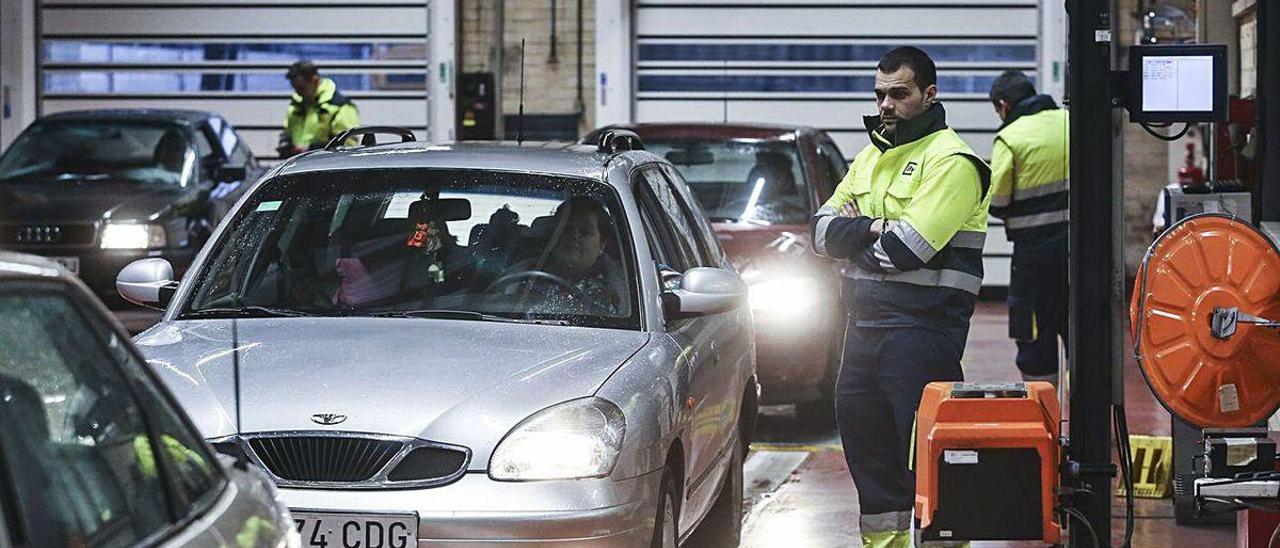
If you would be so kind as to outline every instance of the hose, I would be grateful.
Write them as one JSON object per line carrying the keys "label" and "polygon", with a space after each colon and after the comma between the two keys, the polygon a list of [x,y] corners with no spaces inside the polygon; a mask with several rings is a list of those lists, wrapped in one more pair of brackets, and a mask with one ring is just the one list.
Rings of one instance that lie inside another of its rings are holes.
{"label": "hose", "polygon": [[1075,508],[1067,507],[1061,508],[1069,517],[1073,517],[1084,526],[1092,542],[1092,546],[1095,548],[1101,548],[1102,546],[1095,530],[1090,522],[1085,515]]}

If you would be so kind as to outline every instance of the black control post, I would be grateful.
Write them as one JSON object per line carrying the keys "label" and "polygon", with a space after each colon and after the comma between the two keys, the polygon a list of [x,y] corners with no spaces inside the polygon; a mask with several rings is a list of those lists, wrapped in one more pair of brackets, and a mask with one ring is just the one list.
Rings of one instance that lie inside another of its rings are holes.
{"label": "black control post", "polygon": [[1256,3],[1257,17],[1257,77],[1256,92],[1258,124],[1260,140],[1256,149],[1258,153],[1256,184],[1259,196],[1258,219],[1264,222],[1280,222],[1280,5],[1272,1],[1261,1]]}
{"label": "black control post", "polygon": [[1110,545],[1111,533],[1111,404],[1113,400],[1113,369],[1120,364],[1116,339],[1121,333],[1110,319],[1117,313],[1114,304],[1120,291],[1114,232],[1118,227],[1113,176],[1111,25],[1110,0],[1076,0],[1067,3],[1069,23],[1068,46],[1068,95],[1070,114],[1070,240],[1069,429],[1069,456],[1078,466],[1078,487],[1092,491],[1091,503],[1077,506],[1087,517],[1098,539],[1091,539],[1083,523],[1071,522],[1071,546]]}

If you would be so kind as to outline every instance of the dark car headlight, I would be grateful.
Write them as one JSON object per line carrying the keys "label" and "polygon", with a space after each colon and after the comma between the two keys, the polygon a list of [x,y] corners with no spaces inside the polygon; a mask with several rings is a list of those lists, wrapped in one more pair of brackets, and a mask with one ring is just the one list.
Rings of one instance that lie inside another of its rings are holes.
{"label": "dark car headlight", "polygon": [[103,249],[152,249],[165,247],[167,239],[163,225],[148,223],[117,223],[113,222],[105,225],[100,246]]}

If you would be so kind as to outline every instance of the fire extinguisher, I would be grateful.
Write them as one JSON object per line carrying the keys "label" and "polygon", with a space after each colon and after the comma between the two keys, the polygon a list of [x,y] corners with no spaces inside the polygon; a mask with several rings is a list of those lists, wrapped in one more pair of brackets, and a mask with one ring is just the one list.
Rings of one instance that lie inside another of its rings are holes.
{"label": "fire extinguisher", "polygon": [[1189,141],[1186,145],[1186,153],[1183,167],[1178,168],[1177,175],[1177,182],[1185,193],[1203,193],[1208,192],[1203,171],[1195,164],[1195,144]]}

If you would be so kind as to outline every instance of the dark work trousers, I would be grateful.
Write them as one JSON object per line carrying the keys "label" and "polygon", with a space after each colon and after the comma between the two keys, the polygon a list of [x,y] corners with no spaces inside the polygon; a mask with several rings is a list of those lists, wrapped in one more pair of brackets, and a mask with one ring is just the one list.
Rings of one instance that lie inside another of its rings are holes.
{"label": "dark work trousers", "polygon": [[964,330],[923,327],[866,327],[850,322],[846,329],[843,360],[837,383],[837,419],[846,459],[856,485],[862,517],[893,512],[909,512],[914,503],[915,477],[908,464],[916,413],[925,384],[935,381],[962,381],[963,377],[960,361],[965,343]]}
{"label": "dark work trousers", "polygon": [[1008,299],[1009,315],[1009,336],[1016,341],[1017,350],[1016,364],[1025,380],[1045,380],[1056,377],[1059,369],[1059,339],[1066,343],[1068,320],[1068,283],[1067,246],[1065,237],[1048,242],[1028,243],[1015,243]]}

